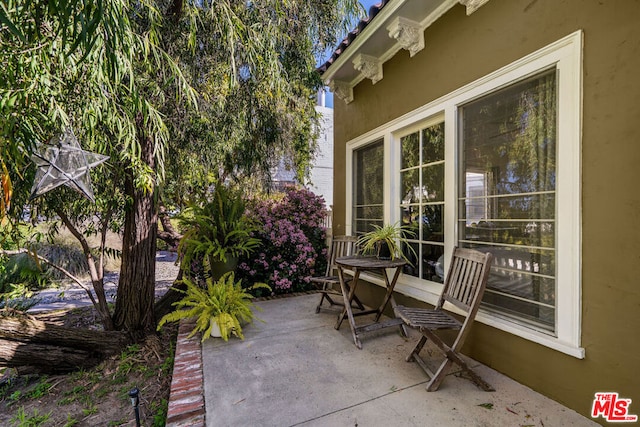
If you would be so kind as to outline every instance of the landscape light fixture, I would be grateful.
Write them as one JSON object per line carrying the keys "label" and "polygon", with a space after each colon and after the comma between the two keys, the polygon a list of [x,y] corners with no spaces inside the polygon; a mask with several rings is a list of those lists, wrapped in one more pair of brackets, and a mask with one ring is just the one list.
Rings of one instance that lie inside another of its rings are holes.
{"label": "landscape light fixture", "polygon": [[136,424],[137,427],[140,427],[139,405],[139,390],[136,386],[133,389],[129,391],[129,396],[131,400],[132,405],[134,409]]}

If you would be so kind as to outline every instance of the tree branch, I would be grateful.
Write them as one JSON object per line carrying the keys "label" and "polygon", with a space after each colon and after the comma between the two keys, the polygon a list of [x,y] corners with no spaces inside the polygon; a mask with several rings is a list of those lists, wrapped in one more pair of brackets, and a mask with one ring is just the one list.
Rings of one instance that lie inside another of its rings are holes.
{"label": "tree branch", "polygon": [[104,255],[106,243],[106,237],[108,229],[108,225],[111,219],[114,210],[113,205],[110,205],[103,219],[101,231],[101,237],[99,257],[98,270],[98,277],[104,277]]}
{"label": "tree branch", "polygon": [[0,250],[0,254],[9,256],[24,253],[34,257],[61,272],[66,276],[72,280],[85,291],[91,300],[94,305],[96,305],[95,299],[89,288],[84,285],[79,279],[67,270],[57,265],[48,259],[36,253],[23,248],[24,249],[12,250]]}
{"label": "tree branch", "polygon": [[[77,229],[66,214],[60,209],[54,209],[63,222],[80,243],[83,249],[89,270],[94,291],[97,297],[97,302],[89,292],[91,300],[101,317],[101,319],[106,330],[113,330],[113,324],[110,312],[107,304],[102,275],[98,275],[94,258],[88,243],[86,239]],[[101,266],[100,270],[101,274],[103,270]]]}
{"label": "tree branch", "polygon": [[171,222],[167,211],[165,206],[159,201],[158,217],[160,223],[162,227],[162,230],[158,230],[157,237],[165,242],[172,247],[177,247],[179,243],[183,236],[174,228]]}

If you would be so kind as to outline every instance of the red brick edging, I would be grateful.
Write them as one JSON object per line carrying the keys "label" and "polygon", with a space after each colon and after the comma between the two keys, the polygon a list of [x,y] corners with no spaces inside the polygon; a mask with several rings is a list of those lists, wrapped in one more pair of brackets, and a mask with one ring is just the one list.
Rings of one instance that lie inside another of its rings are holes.
{"label": "red brick edging", "polygon": [[195,326],[193,320],[184,320],[180,322],[175,352],[173,372],[168,407],[166,427],[205,427],[204,387],[202,365],[201,338],[199,333],[190,338],[186,338]]}

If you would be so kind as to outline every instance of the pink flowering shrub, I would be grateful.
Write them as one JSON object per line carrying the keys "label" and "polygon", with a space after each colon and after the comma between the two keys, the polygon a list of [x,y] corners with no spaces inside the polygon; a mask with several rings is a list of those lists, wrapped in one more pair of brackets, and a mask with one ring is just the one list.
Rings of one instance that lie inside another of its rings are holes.
{"label": "pink flowering shrub", "polygon": [[303,291],[311,289],[310,277],[323,273],[326,266],[326,257],[327,249],[325,241],[326,231],[323,226],[325,208],[324,199],[307,190],[288,186],[283,195],[254,200],[250,205],[249,214],[262,228],[254,235],[262,241],[261,249],[247,257],[242,259],[238,267],[238,274],[247,283],[264,282],[270,285],[274,293],[279,294]]}

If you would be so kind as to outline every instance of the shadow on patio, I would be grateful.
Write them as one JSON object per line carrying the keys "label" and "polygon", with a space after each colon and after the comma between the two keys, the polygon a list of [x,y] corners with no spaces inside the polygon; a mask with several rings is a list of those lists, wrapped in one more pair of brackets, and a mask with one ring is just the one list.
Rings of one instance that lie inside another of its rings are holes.
{"label": "shadow on patio", "polygon": [[263,311],[256,313],[265,323],[257,321],[244,329],[246,340],[230,339],[228,343],[217,339],[207,340],[202,346],[206,424],[210,426],[359,426],[422,426],[426,425],[453,426],[596,425],[592,421],[485,366],[472,362],[481,376],[496,388],[497,392],[483,392],[474,383],[453,373],[446,378],[438,392],[429,393],[424,389],[428,378],[416,364],[404,361],[418,337],[413,329],[409,339],[403,338],[396,327],[368,334],[364,337],[362,351],[355,347],[346,320],[338,332],[334,328],[337,315],[325,311],[315,315],[315,307],[320,296],[313,294],[258,302]]}

